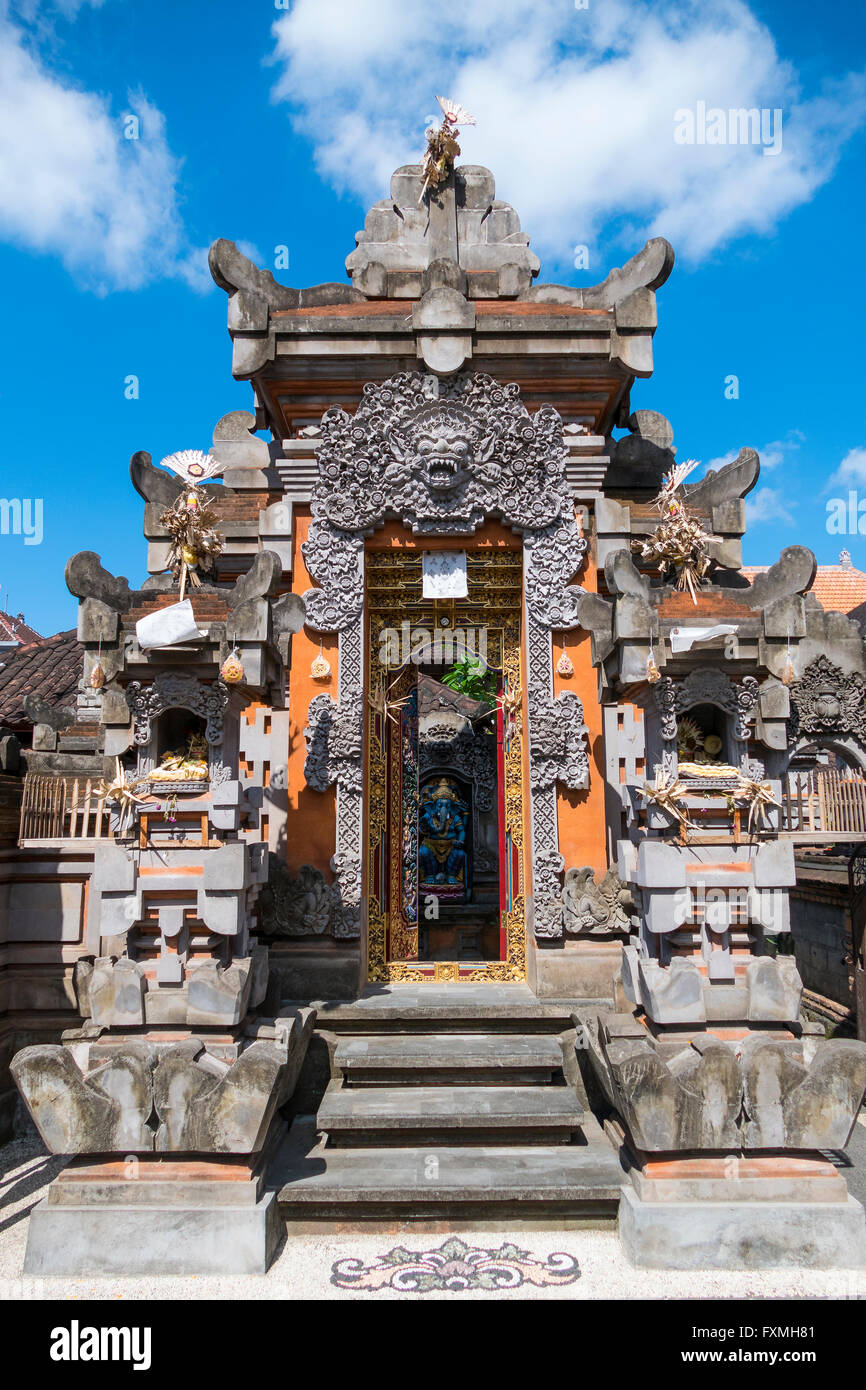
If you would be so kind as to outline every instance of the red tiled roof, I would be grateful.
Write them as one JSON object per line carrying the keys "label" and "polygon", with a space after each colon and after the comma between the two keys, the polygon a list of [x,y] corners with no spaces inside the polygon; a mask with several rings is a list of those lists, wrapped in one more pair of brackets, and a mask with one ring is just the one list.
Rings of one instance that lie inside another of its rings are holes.
{"label": "red tiled roof", "polygon": [[25,623],[21,616],[13,616],[0,610],[0,643],[15,642],[22,645],[43,641],[41,635]]}
{"label": "red tiled roof", "polygon": [[[866,573],[848,565],[819,565],[810,592],[814,594],[826,612],[848,613],[866,602]],[[759,574],[766,572],[767,566],[754,567],[743,567],[742,574],[751,581]]]}
{"label": "red tiled roof", "polygon": [[31,725],[24,712],[24,697],[35,694],[53,706],[70,707],[75,703],[78,682],[82,673],[82,649],[77,639],[76,629],[72,629],[13,650],[0,651],[0,725],[26,731]]}

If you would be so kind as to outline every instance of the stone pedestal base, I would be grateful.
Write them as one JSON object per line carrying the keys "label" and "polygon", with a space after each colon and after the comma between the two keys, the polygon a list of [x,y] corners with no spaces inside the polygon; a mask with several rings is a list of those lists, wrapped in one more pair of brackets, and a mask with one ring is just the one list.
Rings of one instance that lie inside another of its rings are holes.
{"label": "stone pedestal base", "polygon": [[31,1214],[24,1269],[28,1275],[200,1275],[265,1273],[285,1231],[273,1191],[264,1189],[261,1172],[253,1172],[245,1160],[128,1160],[97,1163],[74,1160],[50,1186],[48,1193]]}
{"label": "stone pedestal base", "polygon": [[620,1003],[619,977],[622,963],[622,945],[603,940],[582,939],[543,946],[531,942],[528,964],[530,985],[539,999],[598,1001],[609,1001],[616,1008]]}
{"label": "stone pedestal base", "polygon": [[619,1235],[626,1255],[638,1267],[673,1269],[750,1269],[771,1268],[866,1269],[866,1211],[848,1192],[845,1180],[835,1167],[818,1153],[756,1152],[741,1154],[695,1153],[651,1154],[636,1148],[617,1119],[608,1119],[604,1127],[630,1180],[623,1187],[619,1211]]}
{"label": "stone pedestal base", "polygon": [[645,1268],[680,1269],[752,1269],[775,1268],[853,1269],[866,1267],[866,1212],[851,1195],[843,1202],[773,1201],[644,1201],[628,1187],[623,1188],[619,1212],[619,1234],[625,1253],[634,1265]]}

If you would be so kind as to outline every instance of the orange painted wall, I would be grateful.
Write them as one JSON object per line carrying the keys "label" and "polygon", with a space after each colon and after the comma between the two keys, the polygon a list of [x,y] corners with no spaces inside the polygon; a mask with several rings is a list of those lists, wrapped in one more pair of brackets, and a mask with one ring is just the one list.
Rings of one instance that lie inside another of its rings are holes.
{"label": "orange painted wall", "polygon": [[[558,816],[560,848],[566,868],[590,866],[602,875],[607,868],[604,779],[605,775],[602,712],[597,693],[597,674],[591,663],[591,641],[589,632],[578,630],[564,634],[565,649],[574,666],[574,674],[566,679],[554,671],[554,696],[566,690],[575,693],[582,701],[587,734],[590,766],[590,786],[587,790],[570,792],[560,787],[558,795]],[[597,592],[597,573],[593,545],[578,580],[587,592]],[[554,669],[562,651],[563,634],[554,633]]]}
{"label": "orange painted wall", "polygon": [[396,521],[390,521],[366,542],[367,549],[392,549],[396,548],[429,550],[458,549],[465,547],[476,549],[487,545],[504,549],[521,549],[521,538],[497,522],[489,522],[479,527],[472,537],[417,537]]}

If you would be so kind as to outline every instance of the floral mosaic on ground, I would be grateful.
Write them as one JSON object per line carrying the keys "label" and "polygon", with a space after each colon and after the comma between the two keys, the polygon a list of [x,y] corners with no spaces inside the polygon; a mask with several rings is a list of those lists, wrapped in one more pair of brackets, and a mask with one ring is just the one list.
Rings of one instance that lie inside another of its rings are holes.
{"label": "floral mosaic on ground", "polygon": [[373,1291],[388,1289],[399,1292],[454,1292],[513,1289],[528,1285],[540,1287],[572,1284],[581,1276],[577,1259],[565,1253],[553,1253],[542,1260],[512,1244],[505,1244],[496,1250],[470,1246],[458,1238],[451,1238],[435,1249],[413,1252],[399,1245],[367,1266],[362,1260],[350,1258],[336,1262],[332,1268],[331,1281],[336,1287],[346,1289],[355,1288]]}

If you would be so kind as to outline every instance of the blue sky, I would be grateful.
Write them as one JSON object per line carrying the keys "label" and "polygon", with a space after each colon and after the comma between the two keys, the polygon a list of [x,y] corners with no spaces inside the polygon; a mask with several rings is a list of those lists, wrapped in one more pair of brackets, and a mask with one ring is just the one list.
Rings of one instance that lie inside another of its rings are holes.
{"label": "blue sky", "polygon": [[[463,142],[465,159],[492,167],[499,195],[514,202],[542,260],[542,279],[594,284],[656,233],[670,237],[679,263],[660,294],[655,377],[634,389],[632,406],[659,409],[673,421],[679,457],[717,464],[746,444],[759,448],[765,462],[745,547],[746,563],[772,561],[782,545],[801,540],[831,564],[844,544],[866,570],[866,537],[826,534],[826,499],[853,489],[866,501],[866,422],[861,390],[866,283],[858,264],[866,206],[866,23],[859,0],[837,0],[831,10],[800,0],[706,5],[622,0],[492,0],[302,0],[211,4],[0,0],[0,267],[5,298],[0,402],[4,498],[44,498],[43,543],[0,534],[0,603],[46,633],[74,625],[76,606],[62,582],[65,560],[80,548],[97,550],[107,567],[139,583],[145,574],[140,501],[127,478],[130,454],[208,447],[217,418],[251,403],[250,387],[231,378],[225,295],[209,283],[205,249],[218,235],[235,239],[270,269],[277,245],[289,246],[290,268],[277,276],[293,286],[340,278],[366,206],[386,193],[389,169],[418,156],[437,90],[463,101],[479,120]],[[720,106],[781,109],[782,149],[776,156],[743,146],[682,146],[673,140],[674,112]],[[575,270],[573,247],[589,247],[589,270]],[[126,140],[130,114],[139,116],[139,140]],[[138,377],[139,398],[124,395],[129,376]],[[738,378],[739,398],[725,397],[730,376]]]}

